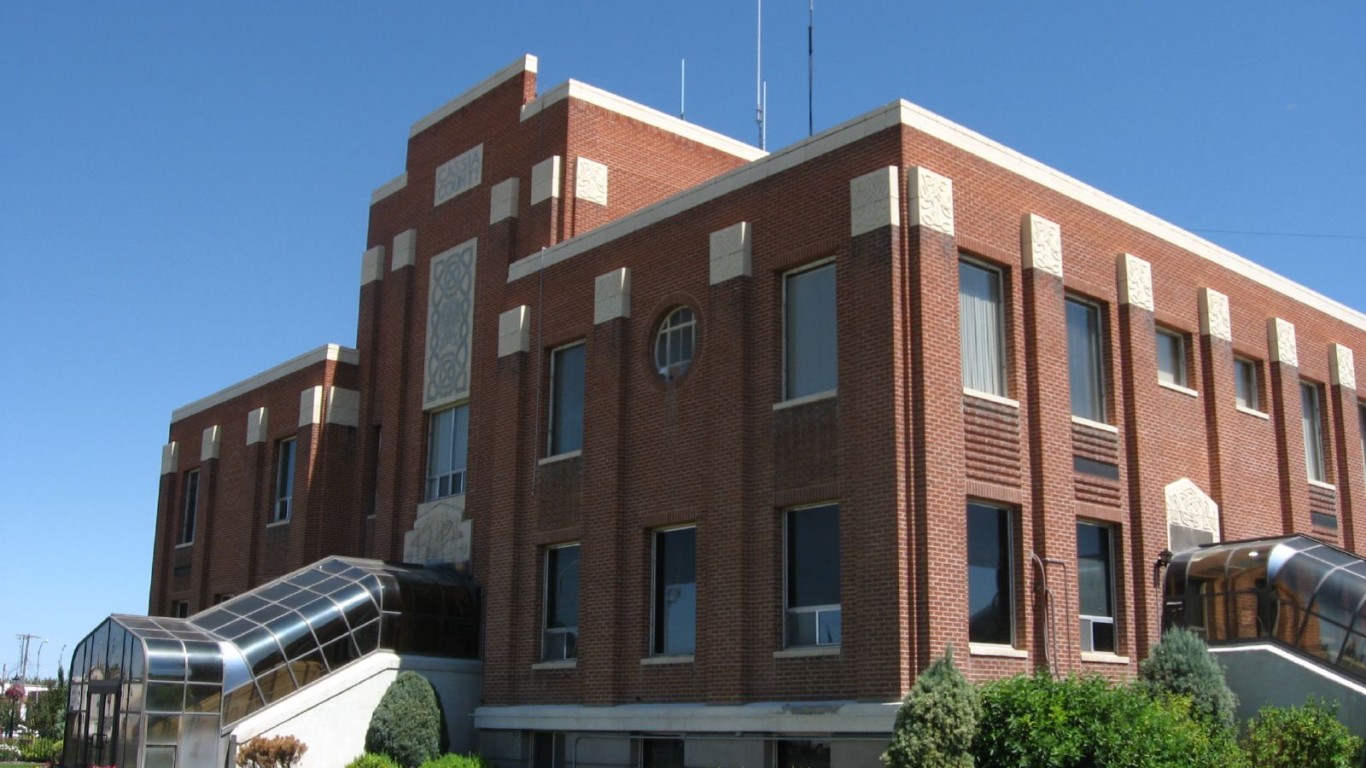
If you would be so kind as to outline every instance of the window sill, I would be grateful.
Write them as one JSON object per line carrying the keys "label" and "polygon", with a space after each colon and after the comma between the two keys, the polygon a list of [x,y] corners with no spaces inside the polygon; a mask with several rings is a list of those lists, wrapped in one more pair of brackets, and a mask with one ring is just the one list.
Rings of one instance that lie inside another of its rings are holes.
{"label": "window sill", "polygon": [[773,652],[773,659],[783,659],[840,656],[841,647],[837,645],[798,647]]}
{"label": "window sill", "polygon": [[1114,653],[1100,652],[1086,652],[1082,651],[1080,655],[1082,662],[1119,665],[1126,665],[1130,664],[1130,658],[1126,656],[1120,656]]}
{"label": "window sill", "polygon": [[1027,659],[1029,655],[1027,651],[1019,649],[1006,645],[969,642],[969,654],[973,656]]}
{"label": "window sill", "polygon": [[688,655],[662,655],[645,657],[640,660],[641,666],[658,666],[688,664],[694,663],[695,656],[688,653]]}
{"label": "window sill", "polygon": [[576,669],[577,665],[577,659],[570,659],[559,661],[548,661],[536,663],[530,666],[532,670],[565,670]]}
{"label": "window sill", "polygon": [[965,387],[963,390],[964,395],[1013,408],[1018,410],[1020,406],[1019,401],[1002,396],[993,394],[970,388]]}
{"label": "window sill", "polygon": [[1195,398],[1199,398],[1199,393],[1195,390],[1189,388],[1179,384],[1164,382],[1159,380],[1158,385],[1162,388],[1189,396]]}
{"label": "window sill", "polygon": [[565,452],[540,459],[538,465],[543,466],[579,457],[583,454],[581,448],[576,450]]}
{"label": "window sill", "polygon": [[1248,408],[1243,406],[1236,406],[1236,410],[1239,412],[1265,420],[1269,420],[1270,416],[1266,413],[1255,409]]}
{"label": "window sill", "polygon": [[1073,415],[1071,418],[1072,423],[1078,425],[1112,433],[1118,434],[1118,427],[1113,425],[1095,421],[1079,416]]}
{"label": "window sill", "polygon": [[274,521],[267,524],[266,528],[273,528],[288,525],[291,521],[290,517],[285,519],[279,520]]}
{"label": "window sill", "polygon": [[773,404],[772,409],[778,411],[828,399],[834,399],[837,395],[838,389],[833,389],[825,391],[789,399],[779,402]]}
{"label": "window sill", "polygon": [[188,548],[193,547],[194,543],[193,540],[189,542],[184,542],[176,544],[175,549],[184,549]]}
{"label": "window sill", "polygon": [[1312,479],[1308,479],[1307,481],[1310,486],[1326,490],[1330,490],[1336,492],[1337,488],[1335,484],[1328,483]]}

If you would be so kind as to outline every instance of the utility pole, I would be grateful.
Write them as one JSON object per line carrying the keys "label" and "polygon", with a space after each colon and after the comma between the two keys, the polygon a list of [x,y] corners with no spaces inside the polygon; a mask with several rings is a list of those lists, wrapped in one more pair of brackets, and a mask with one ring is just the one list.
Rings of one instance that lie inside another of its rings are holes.
{"label": "utility pole", "polygon": [[20,682],[28,682],[28,659],[30,643],[32,639],[39,639],[38,636],[31,634],[17,634],[16,637],[20,642],[20,654],[17,677]]}

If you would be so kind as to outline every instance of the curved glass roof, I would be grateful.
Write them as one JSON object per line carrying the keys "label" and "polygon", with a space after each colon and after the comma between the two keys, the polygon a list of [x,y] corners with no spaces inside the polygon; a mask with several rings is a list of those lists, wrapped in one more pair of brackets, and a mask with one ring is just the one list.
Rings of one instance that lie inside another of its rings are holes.
{"label": "curved glass roof", "polygon": [[1306,536],[1299,535],[1206,546],[1175,555],[1167,571],[1165,624],[1187,626],[1202,633],[1211,645],[1270,639],[1296,649],[1357,678],[1366,681],[1366,560]]}

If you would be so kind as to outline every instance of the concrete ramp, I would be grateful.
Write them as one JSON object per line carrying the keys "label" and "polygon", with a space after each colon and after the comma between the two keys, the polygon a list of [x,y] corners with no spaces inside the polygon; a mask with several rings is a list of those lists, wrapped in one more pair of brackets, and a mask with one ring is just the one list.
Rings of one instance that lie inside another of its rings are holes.
{"label": "concrete ramp", "polygon": [[1366,685],[1307,659],[1295,652],[1273,643],[1210,647],[1210,651],[1225,666],[1228,685],[1239,697],[1239,719],[1251,719],[1260,708],[1269,705],[1284,707],[1303,704],[1310,696],[1338,702],[1338,718],[1356,735],[1366,738]]}

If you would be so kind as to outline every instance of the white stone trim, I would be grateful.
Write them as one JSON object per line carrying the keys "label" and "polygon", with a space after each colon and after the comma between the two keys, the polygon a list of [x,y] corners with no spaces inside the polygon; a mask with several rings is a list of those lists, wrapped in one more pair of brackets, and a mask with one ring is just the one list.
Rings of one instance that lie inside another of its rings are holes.
{"label": "white stone trim", "polygon": [[640,660],[640,666],[662,666],[694,663],[695,659],[694,655],[689,654],[687,655],[665,655],[642,657]]}
{"label": "white stone trim", "polygon": [[490,196],[490,225],[496,224],[508,218],[518,218],[518,205],[520,186],[520,179],[516,177],[511,177],[491,187]]}
{"label": "white stone trim", "polygon": [[773,404],[772,410],[777,411],[795,407],[823,400],[832,399],[837,397],[838,393],[838,389],[832,389],[799,397],[787,399]]}
{"label": "white stone trim", "polygon": [[801,658],[831,657],[841,655],[841,648],[838,644],[822,646],[798,647],[774,651],[772,655],[775,660]]}
{"label": "white stone trim", "polygon": [[1294,324],[1288,321],[1277,317],[1272,317],[1267,320],[1269,353],[1270,361],[1298,367],[1297,344]]}
{"label": "white stone trim", "polygon": [[500,314],[499,321],[498,354],[500,358],[519,353],[529,352],[530,346],[530,310],[528,305],[521,305]]}
{"label": "white stone trim", "polygon": [[1353,350],[1341,344],[1334,343],[1330,347],[1330,367],[1331,383],[1352,390],[1356,389],[1356,383]]}
{"label": "white stone trim", "polygon": [[504,82],[520,75],[524,72],[536,73],[538,69],[538,58],[530,54],[525,54],[499,71],[422,118],[413,124],[410,131],[410,138],[414,137],[500,85]]}
{"label": "white stone trim", "polygon": [[1014,399],[966,387],[963,387],[963,395],[1017,409],[1019,409],[1020,405],[1019,401]]}
{"label": "white stone trim", "polygon": [[463,193],[482,184],[483,154],[484,145],[480,143],[437,167],[433,181],[433,207],[438,206],[453,199]]}
{"label": "white stone trim", "polygon": [[326,423],[352,427],[359,426],[360,396],[360,391],[333,386],[329,388],[326,412]]}
{"label": "white stone trim", "polygon": [[1131,254],[1123,253],[1117,257],[1117,278],[1120,303],[1140,308],[1150,312],[1155,311],[1151,267],[1149,262]]}
{"label": "white stone trim", "polygon": [[408,180],[408,175],[406,171],[372,191],[371,202],[372,206],[391,195],[405,188]]}
{"label": "white stone trim", "polygon": [[1102,422],[1099,422],[1079,416],[1071,415],[1071,423],[1099,430],[1118,434],[1119,430],[1117,426]]}
{"label": "white stone trim", "polygon": [[630,318],[630,294],[631,284],[629,268],[623,267],[597,277],[595,281],[595,291],[594,324],[602,324],[617,318]]}
{"label": "white stone trim", "polygon": [[1334,671],[1323,667],[1318,663],[1312,662],[1282,648],[1269,644],[1259,644],[1255,645],[1221,646],[1212,646],[1208,649],[1213,655],[1256,652],[1269,653],[1280,657],[1286,661],[1330,682],[1353,691],[1360,696],[1366,697],[1366,685],[1346,678]]}
{"label": "white stone trim", "polygon": [[951,237],[955,235],[953,186],[951,179],[922,167],[915,166],[909,169],[907,182],[908,194],[908,208],[911,218],[910,227],[919,226],[936,231]]}
{"label": "white stone trim", "polygon": [[1221,541],[1221,531],[1218,504],[1195,483],[1188,478],[1182,478],[1167,485],[1164,490],[1166,510],[1166,519],[1168,526],[1175,524],[1186,528],[1211,533],[1215,542]]}
{"label": "white stone trim", "polygon": [[1061,279],[1063,275],[1063,263],[1060,224],[1035,214],[1031,213],[1024,216],[1022,222],[1022,242],[1025,267],[1039,270],[1055,276]]}
{"label": "white stone trim", "polygon": [[969,652],[970,656],[1025,659],[1029,657],[1028,651],[1007,645],[969,642]]}
{"label": "white stone trim", "polygon": [[1088,652],[1082,651],[1080,654],[1081,661],[1091,663],[1109,664],[1118,665],[1127,665],[1131,663],[1130,657],[1122,656],[1113,653],[1099,652]]}
{"label": "white stone trim", "polygon": [[393,240],[393,251],[391,271],[396,271],[404,267],[414,266],[416,262],[416,243],[417,231],[413,229],[408,229],[395,236]]}
{"label": "white stone trim", "polygon": [[562,158],[558,155],[554,155],[535,164],[532,169],[532,177],[530,195],[530,205],[534,206],[543,201],[561,196]]}
{"label": "white stone trim", "polygon": [[212,394],[174,410],[170,421],[174,423],[280,379],[311,366],[326,361],[334,361],[355,366],[360,362],[357,350],[333,344],[328,344],[294,358]]}
{"label": "white stone trim", "polygon": [[1198,398],[1199,394],[1198,391],[1185,386],[1159,380],[1158,385],[1162,388],[1170,390],[1185,395]]}
{"label": "white stone trim", "polygon": [[1334,484],[1309,478],[1307,481],[1310,486],[1320,488],[1326,490],[1336,491],[1338,487]]}
{"label": "white stone trim", "polygon": [[898,169],[894,166],[889,166],[850,180],[850,216],[851,238],[887,226],[900,226],[900,195],[898,179]]}
{"label": "white stone trim", "polygon": [[549,106],[566,99],[572,98],[624,116],[691,141],[746,160],[754,160],[767,156],[766,152],[750,145],[584,83],[570,79],[522,107],[521,121],[525,121],[533,117]]}
{"label": "white stone trim", "polygon": [[302,390],[300,394],[299,419],[298,426],[302,428],[322,423],[324,396],[321,384]]}
{"label": "white stone trim", "polygon": [[570,660],[550,661],[538,662],[531,665],[531,670],[571,670],[577,668],[577,659],[568,659]]}
{"label": "white stone trim", "polygon": [[203,430],[201,442],[201,451],[200,460],[203,462],[220,458],[221,436],[221,429],[219,425],[213,425]]}
{"label": "white stone trim", "polygon": [[900,702],[860,702],[842,701],[791,701],[757,702],[734,705],[701,703],[629,704],[610,706],[559,705],[481,706],[474,711],[475,727],[481,729],[549,730],[571,732],[611,731],[615,732],[718,733],[732,736],[737,733],[864,733],[885,736],[892,730]]}
{"label": "white stone trim", "polygon": [[1199,295],[1199,305],[1201,333],[1230,342],[1232,341],[1229,299],[1226,295],[1211,288],[1201,288]]}
{"label": "white stone trim", "polygon": [[565,452],[542,458],[538,460],[538,466],[544,466],[579,457],[582,455],[582,449],[576,449],[574,450]]}
{"label": "white stone trim", "polygon": [[575,169],[575,198],[605,206],[608,204],[608,168],[605,164],[583,157],[577,157]]}
{"label": "white stone trim", "polygon": [[1236,410],[1239,412],[1265,420],[1269,420],[1270,418],[1269,414],[1259,410],[1247,408],[1243,406],[1236,406]]}
{"label": "white stone trim", "polygon": [[162,446],[160,475],[172,474],[178,471],[179,455],[179,446],[177,442],[173,441]]}
{"label": "white stone trim", "polygon": [[363,286],[383,279],[383,265],[386,249],[383,245],[370,248],[364,252],[362,259],[360,284]]}
{"label": "white stone trim", "polygon": [[750,223],[742,221],[723,229],[711,233],[709,250],[710,284],[716,285],[736,277],[749,277],[752,273],[752,227]]}
{"label": "white stone trim", "polygon": [[246,445],[252,445],[266,442],[268,438],[268,407],[262,406],[249,412],[247,416]]}

